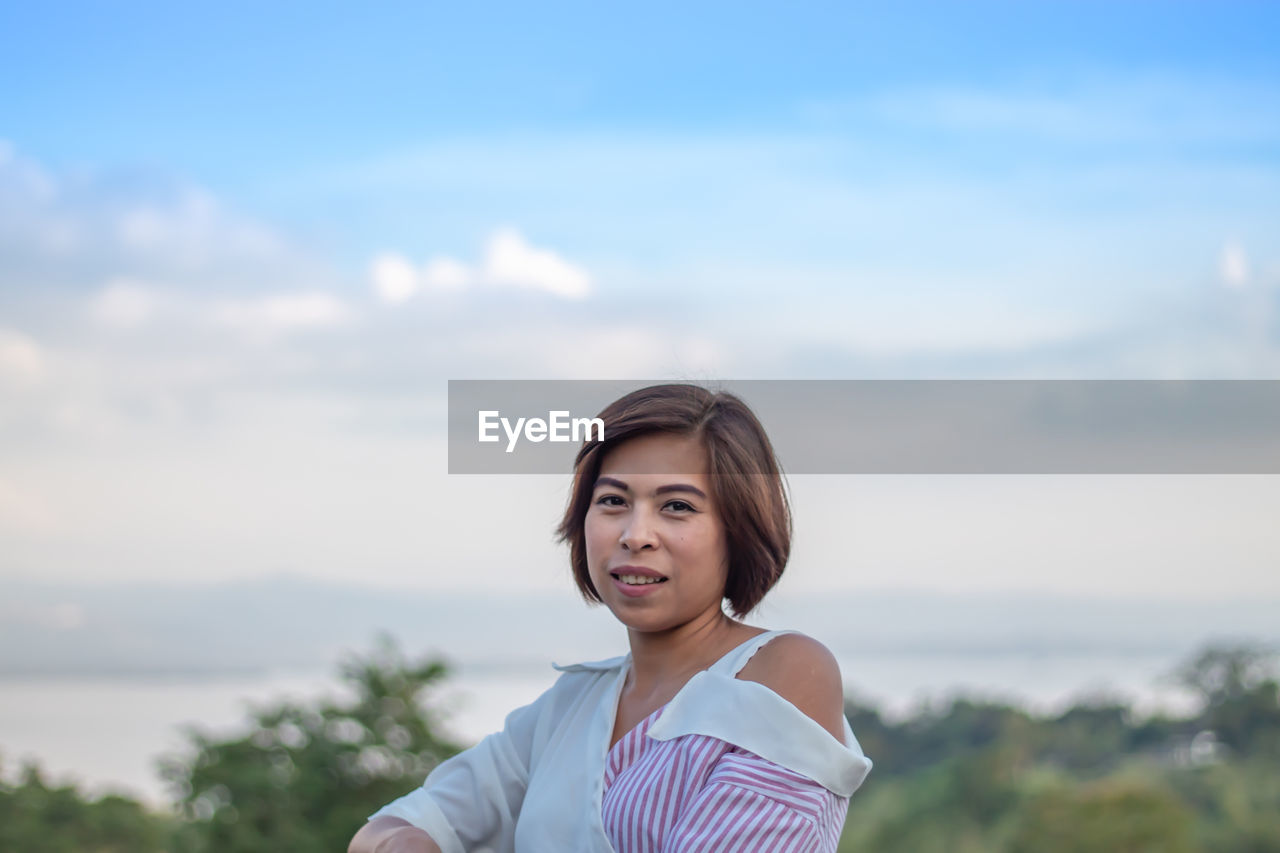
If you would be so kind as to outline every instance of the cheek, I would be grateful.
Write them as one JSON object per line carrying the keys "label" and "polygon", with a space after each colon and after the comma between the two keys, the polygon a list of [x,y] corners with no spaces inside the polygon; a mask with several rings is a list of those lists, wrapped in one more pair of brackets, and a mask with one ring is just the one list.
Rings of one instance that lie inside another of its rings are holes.
{"label": "cheek", "polygon": [[708,551],[716,551],[721,549],[725,540],[723,529],[718,521],[713,519],[707,519],[694,533],[700,547]]}
{"label": "cheek", "polygon": [[685,537],[682,545],[691,550],[696,550],[701,561],[712,566],[719,572],[727,574],[727,566],[728,560],[726,543],[722,534],[717,530],[699,531],[697,535]]}
{"label": "cheek", "polygon": [[584,525],[584,538],[589,567],[596,562],[596,556],[603,551],[607,553],[610,539],[608,525],[598,517],[589,516],[586,519]]}
{"label": "cheek", "polygon": [[715,561],[722,576],[727,579],[729,568],[729,560],[727,543],[722,535],[717,533],[711,546],[710,550],[712,555],[711,559]]}

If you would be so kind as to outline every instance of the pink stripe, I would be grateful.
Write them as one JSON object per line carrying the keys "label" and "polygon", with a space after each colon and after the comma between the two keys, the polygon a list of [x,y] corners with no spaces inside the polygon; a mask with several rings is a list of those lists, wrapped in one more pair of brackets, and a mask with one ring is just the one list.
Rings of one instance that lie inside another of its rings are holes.
{"label": "pink stripe", "polygon": [[[765,793],[769,793],[794,803],[799,807],[810,807],[815,813],[821,808],[822,800],[811,787],[817,784],[805,779],[790,781],[776,778],[758,770],[750,771],[745,768],[733,767],[715,775],[716,781],[731,782]],[[728,762],[722,761],[722,765]]]}
{"label": "pink stripe", "polygon": [[732,799],[738,792],[729,788],[708,788],[709,797],[698,797],[702,805],[698,802],[690,809],[691,813],[685,822],[691,828],[682,848],[693,853],[706,853],[708,837],[722,820],[721,813],[728,810],[732,803]]}
{"label": "pink stripe", "polygon": [[796,808],[808,811],[815,819],[820,814],[828,791],[818,783],[763,759],[753,753],[741,751],[727,754],[723,757],[713,778],[717,781],[734,783],[784,801]]}
{"label": "pink stripe", "polygon": [[618,853],[704,853],[747,850],[776,853],[835,853],[849,802],[807,778],[718,739],[693,734],[668,741],[653,741],[646,734],[661,708],[621,739],[607,755],[602,816],[611,842]]}
{"label": "pink stripe", "polygon": [[745,846],[746,837],[752,824],[758,823],[767,826],[775,817],[767,811],[761,811],[754,814],[747,807],[750,799],[740,794],[732,799],[732,811],[726,814],[723,825],[707,845],[708,851],[721,847],[731,839],[741,839]]}
{"label": "pink stripe", "polygon": [[[743,835],[741,849],[782,851],[782,845],[789,838],[795,838],[797,828],[794,820],[789,820],[785,809],[779,805],[768,813],[760,812],[754,822],[754,828],[748,833]],[[768,847],[764,847],[765,841],[770,842]],[[787,842],[786,847],[794,846]]]}

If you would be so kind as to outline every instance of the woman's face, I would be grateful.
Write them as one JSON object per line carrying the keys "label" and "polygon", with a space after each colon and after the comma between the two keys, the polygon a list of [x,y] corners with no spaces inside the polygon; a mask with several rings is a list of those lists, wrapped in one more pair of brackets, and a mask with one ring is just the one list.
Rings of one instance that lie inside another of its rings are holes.
{"label": "woman's face", "polygon": [[602,599],[618,619],[634,631],[662,631],[682,625],[711,611],[720,612],[729,566],[724,527],[712,497],[705,452],[696,438],[658,433],[629,440],[612,449],[603,460],[585,520],[585,538],[589,574]]}

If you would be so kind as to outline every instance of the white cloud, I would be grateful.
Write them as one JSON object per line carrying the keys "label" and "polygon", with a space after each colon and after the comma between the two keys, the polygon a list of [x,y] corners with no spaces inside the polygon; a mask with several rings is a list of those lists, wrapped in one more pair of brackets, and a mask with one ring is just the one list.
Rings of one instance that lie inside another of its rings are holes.
{"label": "white cloud", "polygon": [[53,173],[24,158],[10,146],[0,146],[0,251],[6,278],[32,291],[43,290],[50,296],[96,289],[105,280],[121,278],[163,282],[185,292],[251,292],[269,284],[273,289],[317,285],[318,281],[337,278],[319,256],[291,244],[271,228],[228,209],[209,192],[190,183],[155,174],[88,170]]}
{"label": "white cloud", "polygon": [[591,282],[586,271],[567,261],[553,251],[537,248],[529,244],[519,232],[511,227],[497,230],[491,237],[487,246],[484,268],[485,277],[497,284],[545,291],[569,299],[581,299],[589,293]]}
{"label": "white cloud", "polygon": [[580,379],[648,378],[658,376],[718,376],[731,364],[730,350],[706,337],[685,333],[673,327],[657,328],[641,324],[613,324],[596,328],[575,328],[567,324],[556,329],[543,326],[515,325],[498,330],[478,328],[455,344],[468,361],[478,363],[485,358],[497,364],[521,365],[521,376],[570,377]]}
{"label": "white cloud", "polygon": [[169,222],[162,212],[154,209],[138,209],[125,212],[118,219],[116,223],[117,234],[122,244],[131,249],[144,251],[163,245],[171,234]]}
{"label": "white cloud", "polygon": [[214,322],[251,332],[268,332],[307,328],[335,327],[348,321],[352,313],[342,301],[328,293],[312,292],[308,293],[280,294],[249,300],[228,301],[217,304],[212,311]]}
{"label": "white cloud", "polygon": [[1247,257],[1243,248],[1239,243],[1232,241],[1224,245],[1219,260],[1219,274],[1222,282],[1225,286],[1236,289],[1243,288],[1250,280],[1250,271]]}
{"label": "white cloud", "polygon": [[48,608],[46,612],[42,614],[47,625],[57,630],[66,631],[74,630],[84,626],[86,619],[86,611],[83,605],[73,602],[62,602]]}
{"label": "white cloud", "polygon": [[45,204],[52,202],[56,194],[56,186],[48,174],[35,164],[20,157],[12,143],[6,140],[0,139],[0,214],[5,212],[3,202],[7,200],[20,199]]}
{"label": "white cloud", "polygon": [[93,318],[101,325],[118,328],[136,328],[146,324],[154,317],[157,309],[157,298],[152,290],[140,282],[129,278],[118,277],[110,280],[91,302],[90,309]]}
{"label": "white cloud", "polygon": [[855,100],[817,101],[806,104],[806,112],[825,120],[886,120],[903,127],[925,127],[944,132],[989,134],[1007,137],[1025,135],[1074,143],[1160,142],[1164,144],[1238,142],[1268,144],[1280,139],[1280,121],[1276,121],[1274,90],[1237,79],[1153,74],[1084,75],[1056,87],[1013,84],[996,88],[919,87],[887,91]]}
{"label": "white cloud", "polygon": [[39,384],[45,377],[45,361],[40,347],[29,337],[17,332],[0,329],[0,384],[20,388],[28,388]]}
{"label": "white cloud", "polygon": [[40,497],[20,489],[12,483],[0,479],[0,528],[7,528],[32,533],[43,533],[51,531],[55,526],[53,516],[46,504]]}
{"label": "white cloud", "polygon": [[370,276],[375,291],[385,303],[405,302],[423,288],[440,291],[459,290],[480,286],[542,291],[565,299],[582,299],[591,291],[591,277],[586,271],[550,249],[535,247],[516,228],[504,227],[494,231],[487,240],[484,254],[478,267],[474,268],[452,257],[438,256],[432,259],[419,271],[401,254],[385,253],[376,257],[370,267]]}
{"label": "white cloud", "polygon": [[284,248],[278,237],[265,228],[228,214],[211,194],[197,187],[184,186],[175,188],[159,199],[130,202],[113,211],[112,220],[119,245],[130,255],[140,254],[148,256],[158,253],[176,253],[188,263],[204,263],[223,254],[264,257],[279,252]]}
{"label": "white cloud", "polygon": [[423,273],[423,279],[429,287],[441,290],[456,290],[465,288],[476,280],[476,273],[465,264],[454,259],[446,257],[439,257],[430,261],[426,266]]}
{"label": "white cloud", "polygon": [[411,263],[401,255],[393,253],[385,253],[376,257],[370,267],[370,276],[376,294],[384,302],[394,304],[406,301],[416,293],[420,286],[418,274]]}

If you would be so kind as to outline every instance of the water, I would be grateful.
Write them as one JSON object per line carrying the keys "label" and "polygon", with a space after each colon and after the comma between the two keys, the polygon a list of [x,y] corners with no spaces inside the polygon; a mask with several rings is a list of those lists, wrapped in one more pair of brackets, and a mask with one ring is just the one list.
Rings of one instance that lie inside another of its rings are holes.
{"label": "water", "polygon": [[[345,691],[328,672],[318,670],[229,677],[110,678],[74,677],[0,678],[0,772],[12,779],[22,758],[36,758],[54,781],[78,781],[94,793],[121,791],[159,806],[169,801],[154,764],[157,756],[183,747],[182,726],[192,725],[229,736],[243,730],[248,706],[286,697],[305,702],[324,696],[342,699]],[[847,693],[876,703],[892,717],[907,714],[929,699],[939,700],[958,693],[999,698],[1039,711],[1051,711],[1087,694],[1117,695],[1142,713],[1161,708],[1181,713],[1191,708],[1191,697],[1155,680],[1179,660],[1171,654],[957,654],[933,653],[863,655],[840,658]],[[469,669],[460,667],[438,694],[438,706],[448,711],[448,732],[465,744],[501,727],[508,711],[531,701],[553,683],[558,674],[549,667]]]}
{"label": "water", "polygon": [[[192,725],[217,734],[234,735],[244,729],[250,704],[262,705],[285,697],[305,701],[325,696],[340,699],[348,694],[326,671],[269,673],[256,676],[167,678],[0,678],[0,755],[4,777],[13,778],[23,758],[36,759],[55,781],[80,781],[95,793],[118,790],[158,805],[169,801],[155,766],[156,757],[183,747],[182,727]],[[501,726],[507,712],[534,699],[554,681],[555,672],[547,666],[546,673],[459,675],[439,693],[441,707],[453,710],[447,731],[466,744]]]}

